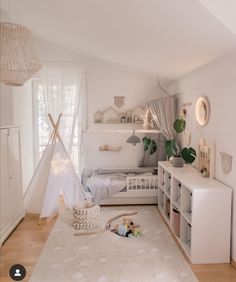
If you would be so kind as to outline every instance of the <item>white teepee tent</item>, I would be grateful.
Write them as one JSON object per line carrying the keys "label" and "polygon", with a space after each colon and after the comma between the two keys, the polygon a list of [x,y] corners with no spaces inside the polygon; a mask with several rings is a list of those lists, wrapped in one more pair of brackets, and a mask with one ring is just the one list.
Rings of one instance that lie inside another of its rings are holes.
{"label": "white teepee tent", "polygon": [[72,163],[61,138],[58,132],[59,125],[62,114],[60,114],[56,123],[53,120],[49,113],[49,117],[54,129],[51,135],[47,146],[36,169],[32,179],[24,197],[25,210],[29,213],[36,214],[40,214],[40,218],[50,217],[58,211],[59,196],[62,192],[64,196],[64,201],[66,206],[72,208],[73,206],[83,202],[86,200],[86,196],[82,186],[81,185]]}

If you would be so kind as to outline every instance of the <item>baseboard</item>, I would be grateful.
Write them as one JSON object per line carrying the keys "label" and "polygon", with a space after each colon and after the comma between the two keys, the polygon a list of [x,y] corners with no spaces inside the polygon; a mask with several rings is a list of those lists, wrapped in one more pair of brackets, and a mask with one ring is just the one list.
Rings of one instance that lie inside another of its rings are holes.
{"label": "baseboard", "polygon": [[232,259],[231,262],[232,266],[236,268],[236,261]]}

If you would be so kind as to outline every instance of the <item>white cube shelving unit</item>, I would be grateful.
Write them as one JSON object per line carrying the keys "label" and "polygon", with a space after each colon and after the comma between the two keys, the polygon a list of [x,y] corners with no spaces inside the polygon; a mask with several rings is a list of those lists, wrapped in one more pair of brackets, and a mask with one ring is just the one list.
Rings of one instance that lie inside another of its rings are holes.
{"label": "white cube shelving unit", "polygon": [[[159,162],[158,177],[158,207],[165,220],[173,232],[182,248],[193,264],[221,263],[230,263],[230,241],[231,219],[231,203],[232,191],[229,187],[214,179],[204,178],[197,170],[190,166],[186,165],[182,168],[173,167],[168,161],[163,162]],[[179,226],[180,232],[176,232],[176,226]],[[180,216],[175,217],[176,213]],[[175,222],[177,220],[180,222]]]}

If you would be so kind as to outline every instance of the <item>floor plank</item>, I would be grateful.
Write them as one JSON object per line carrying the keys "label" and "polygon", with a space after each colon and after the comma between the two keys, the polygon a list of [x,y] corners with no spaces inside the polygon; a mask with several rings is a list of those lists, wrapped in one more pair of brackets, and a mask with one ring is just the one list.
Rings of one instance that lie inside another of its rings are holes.
{"label": "floor plank", "polygon": [[[21,281],[28,281],[31,274],[34,266],[38,258],[46,240],[55,222],[56,218],[45,224],[39,225],[38,222],[38,218],[34,216],[26,216],[9,237],[2,246],[0,250],[0,282],[8,282],[12,281],[9,276],[8,272],[10,267],[14,264],[21,264],[25,266],[27,270],[26,278]],[[191,268],[198,278],[200,282],[236,282],[236,269],[232,265],[228,264],[195,265],[190,264]]]}

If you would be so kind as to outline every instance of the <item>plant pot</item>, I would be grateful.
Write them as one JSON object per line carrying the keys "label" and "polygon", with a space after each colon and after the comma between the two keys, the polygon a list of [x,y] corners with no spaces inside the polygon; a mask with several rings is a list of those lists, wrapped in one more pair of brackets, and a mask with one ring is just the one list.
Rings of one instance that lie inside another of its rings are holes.
{"label": "plant pot", "polygon": [[171,163],[173,167],[183,167],[184,163],[184,159],[183,161],[182,157],[172,156],[171,159]]}

